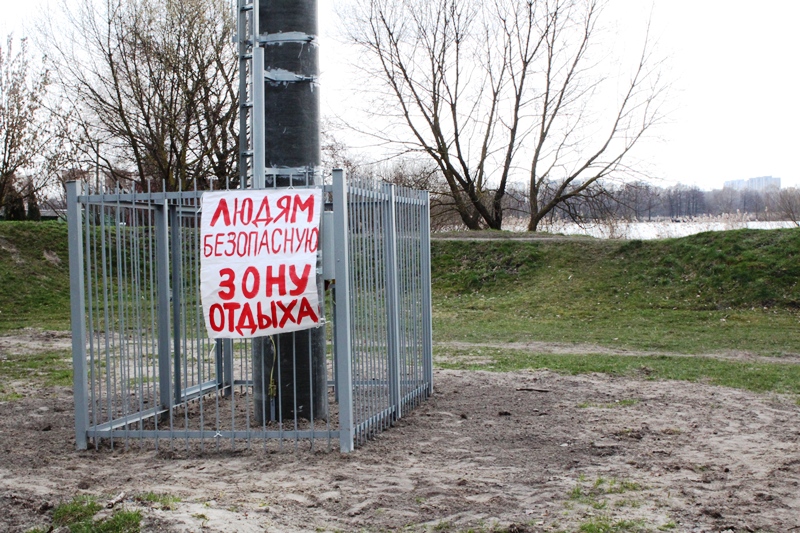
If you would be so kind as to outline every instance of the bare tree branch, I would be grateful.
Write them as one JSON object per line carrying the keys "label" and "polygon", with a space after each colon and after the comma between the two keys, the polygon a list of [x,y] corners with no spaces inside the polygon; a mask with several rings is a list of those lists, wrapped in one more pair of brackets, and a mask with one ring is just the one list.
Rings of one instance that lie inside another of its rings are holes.
{"label": "bare tree branch", "polygon": [[65,34],[66,38],[51,43],[54,68],[63,91],[80,122],[84,142],[95,147],[100,140],[106,169],[116,182],[134,179],[136,187],[173,190],[188,187],[207,188],[210,179],[226,180],[235,175],[238,163],[237,124],[236,51],[231,39],[234,21],[226,0],[107,0],[82,0],[77,7],[66,11],[67,27],[46,34]]}
{"label": "bare tree branch", "polygon": [[539,222],[562,203],[589,192],[595,182],[619,175],[632,149],[660,119],[664,87],[647,38],[631,78],[601,134],[593,131],[595,117],[607,111],[606,69],[596,57],[598,27],[604,0],[489,0],[357,0],[348,21],[350,40],[364,49],[373,61],[360,67],[382,82],[387,92],[386,106],[394,107],[411,137],[380,132],[375,134],[385,142],[426,153],[438,167],[464,225],[471,229],[503,227],[504,196],[512,180],[526,180],[531,208],[529,230],[536,231]]}

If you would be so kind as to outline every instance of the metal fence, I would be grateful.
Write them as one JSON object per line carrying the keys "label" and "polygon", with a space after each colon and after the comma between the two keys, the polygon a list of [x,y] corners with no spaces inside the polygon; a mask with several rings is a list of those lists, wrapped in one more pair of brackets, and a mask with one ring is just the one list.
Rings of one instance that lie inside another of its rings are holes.
{"label": "metal fence", "polygon": [[[200,191],[138,193],[118,191],[89,194],[76,181],[68,184],[68,207],[75,404],[77,448],[131,445],[194,449],[252,447],[336,447],[347,452],[384,429],[432,393],[429,219],[427,193],[369,181],[347,182],[338,170],[333,185],[324,187],[334,213],[323,218],[322,265],[329,287],[325,292],[327,315],[324,362],[312,365],[312,330],[301,331],[279,341],[210,340],[206,334],[200,298]],[[297,404],[314,393],[315,372],[325,372],[326,398],[316,398],[312,410]],[[272,360],[263,358],[265,342],[271,344]]]}

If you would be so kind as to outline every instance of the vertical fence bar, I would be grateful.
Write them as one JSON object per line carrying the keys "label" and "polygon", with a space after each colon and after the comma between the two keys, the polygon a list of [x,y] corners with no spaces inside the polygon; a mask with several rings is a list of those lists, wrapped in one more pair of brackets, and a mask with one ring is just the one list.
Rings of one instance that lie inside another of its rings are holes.
{"label": "vertical fence bar", "polygon": [[427,387],[427,395],[431,395],[433,391],[432,334],[432,302],[431,279],[430,212],[430,200],[428,191],[420,192],[423,198],[424,206],[420,209],[421,215],[421,277],[423,325],[422,339],[424,376]]}
{"label": "vertical fence bar", "polygon": [[[357,188],[348,188],[347,193],[348,219],[350,223],[348,230],[349,244],[348,255],[346,259],[348,267],[351,311],[349,315],[351,322],[350,333],[357,342],[351,344],[351,367],[355,381],[351,383],[354,409],[354,424],[359,427],[365,418],[365,407],[366,403],[364,381],[364,363],[366,351],[366,337],[364,327],[365,322],[362,318],[363,306],[360,301],[364,296],[363,276],[356,275],[362,271],[360,260],[363,256],[363,246],[362,198]],[[353,437],[360,439],[361,429]]]}
{"label": "vertical fence bar", "polygon": [[337,344],[336,349],[336,388],[339,400],[339,418],[340,448],[341,452],[351,452],[354,447],[353,422],[353,404],[352,391],[353,387],[351,350],[350,295],[348,208],[347,187],[345,181],[344,170],[333,170],[334,249],[336,254],[335,263],[336,302],[335,311],[335,324]]}
{"label": "vertical fence bar", "polygon": [[76,449],[81,450],[87,449],[87,431],[89,423],[88,410],[88,390],[86,360],[86,334],[85,311],[84,274],[82,231],[83,218],[81,206],[78,201],[80,184],[75,181],[67,182],[68,230],[71,303],[71,314],[74,394]]}
{"label": "vertical fence bar", "polygon": [[363,355],[363,370],[360,374],[358,382],[364,393],[364,439],[368,438],[375,433],[379,421],[374,415],[379,412],[379,406],[381,402],[380,391],[376,385],[375,374],[380,362],[381,352],[377,342],[376,326],[379,319],[371,308],[376,298],[377,293],[373,269],[375,253],[377,246],[372,228],[377,216],[375,208],[375,190],[364,195],[358,209],[361,219],[359,226],[362,237],[360,241],[362,246],[359,256],[361,263],[356,273],[361,282],[361,290],[358,306],[361,310],[361,315],[363,323],[364,346]]}
{"label": "vertical fence bar", "polygon": [[182,348],[181,343],[182,335],[181,308],[183,281],[182,276],[182,247],[180,214],[177,205],[168,205],[170,231],[171,251],[172,258],[171,265],[172,306],[173,342],[173,387],[174,405],[181,404],[182,388],[181,381],[182,377],[181,360]]}
{"label": "vertical fence bar", "polygon": [[215,341],[215,378],[218,390],[223,389],[225,383],[224,378],[223,347],[221,338]]}
{"label": "vertical fence bar", "polygon": [[395,185],[387,184],[384,189],[387,194],[384,231],[386,282],[387,306],[386,304],[387,318],[388,375],[389,383],[390,404],[395,410],[394,416],[396,420],[402,417],[401,402],[400,371],[400,325],[398,312],[400,305],[398,275],[396,215],[395,202]]}
{"label": "vertical fence bar", "polygon": [[233,342],[229,339],[223,339],[223,370],[225,390],[224,396],[227,397],[232,395],[233,391],[233,384],[234,380],[233,375],[233,369],[234,365],[233,356]]}
{"label": "vertical fence bar", "polygon": [[[91,204],[87,204],[84,224],[85,234],[85,253],[84,257],[88,283],[87,292],[89,301],[88,314],[89,367],[89,378],[91,409],[91,427],[97,426],[99,397],[102,391],[97,389],[102,382],[96,374],[98,370],[95,365],[95,333],[98,329],[95,324],[95,305],[100,301],[97,290],[96,253],[96,247],[92,247],[96,233],[93,227],[94,216],[97,210],[92,210]],[[95,439],[95,447],[98,447],[98,439]],[[99,341],[97,347],[99,350]]]}
{"label": "vertical fence bar", "polygon": [[395,421],[392,414],[387,415],[387,410],[392,408],[390,357],[386,354],[390,351],[388,332],[388,317],[389,301],[387,293],[386,258],[385,248],[387,227],[386,222],[388,203],[390,196],[385,190],[372,184],[372,196],[373,200],[370,204],[372,208],[373,228],[370,241],[372,245],[369,256],[375,259],[367,263],[371,266],[364,271],[369,273],[368,283],[375,296],[375,300],[381,305],[370,314],[375,326],[375,347],[373,355],[375,370],[373,378],[375,382],[383,385],[379,388],[373,386],[374,394],[378,400],[376,407],[371,411],[371,416],[379,415],[377,430],[383,431]]}
{"label": "vertical fence bar", "polygon": [[161,409],[168,409],[172,406],[170,376],[170,312],[169,253],[168,217],[166,198],[163,204],[154,204],[155,210],[155,218],[157,281],[158,304],[157,309],[158,335],[158,370],[160,405]]}

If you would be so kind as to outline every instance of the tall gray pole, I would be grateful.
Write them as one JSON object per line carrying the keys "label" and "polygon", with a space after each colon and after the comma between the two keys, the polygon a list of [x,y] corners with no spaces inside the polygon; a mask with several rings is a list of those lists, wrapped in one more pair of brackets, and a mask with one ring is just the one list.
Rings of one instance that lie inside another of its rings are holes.
{"label": "tall gray pole", "polygon": [[75,412],[75,427],[76,447],[79,451],[87,449],[87,431],[89,427],[87,366],[86,357],[86,333],[83,242],[82,230],[83,220],[83,210],[78,201],[78,196],[83,192],[81,184],[75,181],[71,181],[66,184],[68,219],[69,262],[72,341],[73,367],[73,384]]}
{"label": "tall gray pole", "polygon": [[[318,64],[317,35],[317,0],[260,0],[257,14],[259,42],[263,43],[264,61],[264,109],[265,187],[279,187],[321,185],[320,165]],[[255,414],[258,422],[273,418],[327,419],[327,383],[324,326],[316,329],[274,336],[274,345],[266,339],[253,344],[254,348],[264,356],[254,358]],[[269,397],[271,378],[275,381],[276,395],[265,399],[265,389]],[[318,292],[323,303],[323,279],[318,275]],[[254,183],[260,184],[260,176],[254,175]]]}

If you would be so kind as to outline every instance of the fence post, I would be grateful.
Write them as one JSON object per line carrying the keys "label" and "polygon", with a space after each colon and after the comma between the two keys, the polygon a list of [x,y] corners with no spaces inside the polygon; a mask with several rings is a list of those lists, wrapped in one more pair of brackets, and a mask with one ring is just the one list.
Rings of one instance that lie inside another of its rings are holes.
{"label": "fence post", "polygon": [[336,378],[335,388],[339,401],[340,450],[345,453],[354,450],[353,403],[352,390],[353,386],[352,373],[350,312],[350,289],[347,188],[343,170],[337,169],[333,171],[334,246],[335,254],[335,287],[336,303],[334,311],[335,328]]}
{"label": "fence post", "polygon": [[168,207],[169,214],[168,218],[170,229],[171,252],[172,260],[171,265],[172,301],[173,349],[173,387],[174,405],[182,404],[181,361],[181,291],[183,283],[182,268],[182,255],[181,248],[182,242],[180,213],[177,205],[172,205]]}
{"label": "fence post", "polygon": [[170,364],[170,318],[169,247],[167,200],[165,196],[164,204],[154,204],[155,210],[155,221],[157,280],[157,287],[158,305],[157,309],[158,321],[158,370],[160,405],[161,409],[169,409],[171,405]]}
{"label": "fence post", "polygon": [[71,181],[66,184],[68,219],[69,265],[70,275],[72,346],[76,449],[81,450],[87,449],[87,431],[89,426],[88,407],[88,389],[86,359],[86,334],[85,311],[84,267],[82,229],[83,219],[83,211],[78,199],[81,187],[79,182]]}
{"label": "fence post", "polygon": [[432,334],[432,296],[431,283],[430,210],[430,196],[428,191],[422,191],[424,205],[420,208],[421,224],[421,276],[423,320],[423,363],[428,397],[433,393]]}
{"label": "fence post", "polygon": [[232,391],[232,343],[231,339],[217,339],[215,342],[215,359],[216,367],[215,367],[218,390],[223,391],[223,396],[228,397]]}
{"label": "fence post", "polygon": [[388,208],[384,213],[384,240],[386,263],[387,323],[388,373],[390,401],[395,410],[395,419],[402,418],[400,371],[400,326],[399,313],[400,301],[398,275],[397,238],[395,196],[395,186],[391,184],[384,184],[383,188],[388,197]]}

